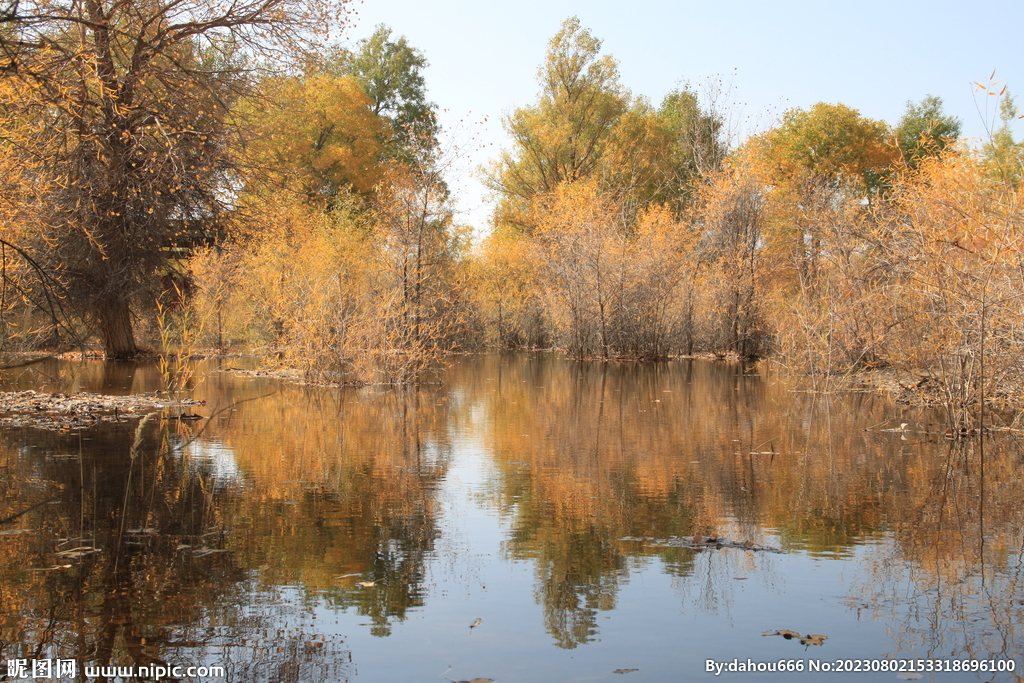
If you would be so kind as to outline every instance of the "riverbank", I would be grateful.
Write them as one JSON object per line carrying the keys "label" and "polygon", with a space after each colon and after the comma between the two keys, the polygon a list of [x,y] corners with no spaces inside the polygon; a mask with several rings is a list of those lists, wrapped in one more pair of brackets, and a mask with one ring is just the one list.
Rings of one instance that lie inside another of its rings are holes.
{"label": "riverbank", "polygon": [[172,401],[165,397],[150,395],[115,396],[89,393],[55,393],[27,390],[15,392],[0,392],[0,426],[22,427],[26,426],[56,431],[68,431],[86,428],[102,422],[130,422],[147,414],[174,407],[200,405],[204,402],[190,399]]}

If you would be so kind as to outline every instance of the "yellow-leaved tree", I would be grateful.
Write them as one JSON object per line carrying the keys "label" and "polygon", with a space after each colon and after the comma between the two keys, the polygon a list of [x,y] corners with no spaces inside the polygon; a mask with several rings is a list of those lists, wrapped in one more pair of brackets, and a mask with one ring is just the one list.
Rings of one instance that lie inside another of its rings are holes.
{"label": "yellow-leaved tree", "polygon": [[16,128],[24,134],[19,142],[5,139],[6,154],[15,155],[38,187],[22,199],[33,203],[38,229],[26,247],[68,286],[68,292],[111,358],[127,358],[138,354],[133,321],[145,292],[172,250],[218,239],[233,216],[231,200],[242,169],[235,154],[240,130],[228,114],[234,102],[252,86],[251,69],[264,56],[298,55],[345,20],[343,0],[146,0],[61,2],[56,0],[26,0],[15,4],[0,38],[0,50],[9,63],[2,73],[0,112],[5,129]]}
{"label": "yellow-leaved tree", "polygon": [[355,77],[312,70],[306,73],[268,78],[262,85],[260,94],[246,102],[238,113],[239,118],[248,122],[253,130],[249,146],[253,163],[265,174],[258,187],[265,187],[275,192],[297,192],[310,206],[329,208],[341,194],[370,195],[383,179],[386,167],[382,160],[381,136],[386,124],[371,108],[372,102]]}
{"label": "yellow-leaved tree", "polygon": [[[254,227],[219,253],[205,253],[192,271],[210,278],[198,282],[208,317],[229,310],[236,319],[224,328],[250,341],[271,343],[285,363],[318,380],[352,383],[402,383],[416,381],[443,353],[464,342],[464,306],[455,264],[462,243],[451,209],[429,135],[397,135],[403,96],[423,100],[416,88],[388,91],[379,74],[393,74],[396,64],[419,69],[425,61],[397,59],[412,49],[377,40],[391,34],[380,31],[357,58],[327,54],[298,73],[266,79],[260,96],[239,104],[237,117],[251,122],[250,159],[261,172],[252,174],[237,203]],[[217,281],[220,276],[233,278],[228,288]],[[404,80],[416,84],[416,74],[406,74]],[[374,68],[373,56],[387,61]],[[373,97],[390,97],[386,106]],[[406,143],[408,155],[395,150]]]}

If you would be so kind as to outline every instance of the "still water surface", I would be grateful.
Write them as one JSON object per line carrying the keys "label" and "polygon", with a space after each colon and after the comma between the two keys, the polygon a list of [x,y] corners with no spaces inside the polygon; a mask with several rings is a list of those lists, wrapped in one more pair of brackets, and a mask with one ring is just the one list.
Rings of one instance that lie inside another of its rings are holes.
{"label": "still water surface", "polygon": [[[4,658],[72,658],[84,664],[225,666],[229,681],[462,681],[482,678],[512,682],[761,680],[897,681],[897,673],[710,673],[706,661],[792,662],[808,668],[813,661],[935,659],[951,667],[966,659],[1015,666],[1015,673],[922,673],[925,681],[1017,681],[1024,672],[1024,557],[1022,553],[1022,448],[1014,432],[954,442],[942,438],[932,416],[872,395],[803,393],[756,367],[684,361],[659,364],[576,364],[551,355],[515,354],[460,357],[437,385],[403,389],[331,389],[222,372],[240,360],[205,360],[190,385],[206,421],[149,420],[62,434],[17,427],[0,432],[0,519],[33,509],[0,526],[0,642]],[[155,366],[94,363],[40,366],[9,378],[7,387],[141,394],[161,388]],[[780,629],[828,636],[821,646],[762,634]],[[80,546],[101,552],[58,554]]]}

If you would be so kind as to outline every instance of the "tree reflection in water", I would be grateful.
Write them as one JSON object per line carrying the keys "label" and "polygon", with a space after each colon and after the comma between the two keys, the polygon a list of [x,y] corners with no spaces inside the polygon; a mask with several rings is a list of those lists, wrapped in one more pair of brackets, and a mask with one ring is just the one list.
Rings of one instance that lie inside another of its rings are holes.
{"label": "tree reflection in water", "polygon": [[[603,616],[632,613],[623,598],[637,578],[670,577],[658,602],[710,625],[743,614],[757,628],[690,634],[702,649],[735,640],[744,657],[773,646],[760,631],[792,626],[758,613],[776,597],[797,594],[811,566],[842,567],[851,581],[818,600],[849,615],[848,628],[876,618],[890,625],[869,656],[1019,658],[1024,604],[1020,479],[1022,451],[1013,431],[951,442],[930,431],[928,414],[866,394],[816,394],[762,377],[765,368],[684,361],[655,364],[574,363],[546,354],[510,354],[461,358],[439,386],[358,390],[315,388],[213,372],[196,374],[195,395],[208,401],[204,423],[151,419],[132,458],[135,422],[70,434],[6,430],[0,455],[0,519],[43,502],[0,530],[6,553],[0,564],[0,633],[4,656],[77,658],[84,662],[212,664],[227,666],[237,680],[342,680],[352,675],[347,641],[317,615],[351,613],[361,620],[348,625],[379,638],[360,641],[364,658],[377,641],[383,651],[420,633],[422,658],[432,658],[439,616],[458,606],[447,590],[466,588],[466,564],[529,567],[540,619],[521,601],[512,607],[557,652],[606,647]],[[501,526],[500,552],[462,558],[461,526],[496,514]],[[461,637],[472,617],[484,616],[472,644],[507,649],[509,663],[523,659],[518,640],[487,640],[506,624],[472,604],[472,613],[451,616]],[[469,501],[452,468],[469,463],[482,473]],[[826,643],[829,656],[866,656],[855,650],[838,631]],[[693,543],[696,537],[754,543],[754,549]],[[141,368],[128,379],[137,392],[149,387],[149,370]],[[71,559],[54,553],[79,545],[103,550]],[[86,388],[105,379],[77,370],[74,381]],[[550,653],[534,648],[529,657],[553,661]],[[643,652],[650,668],[664,652]],[[646,629],[645,614],[629,627]]]}
{"label": "tree reflection in water", "polygon": [[[269,436],[239,412],[255,408],[238,402],[250,391],[244,389],[226,405],[237,405],[217,439],[197,435],[195,423],[158,418],[69,434],[17,430],[4,433],[0,485],[4,488],[0,519],[17,516],[3,533],[7,552],[0,572],[1,622],[4,657],[78,659],[80,666],[113,664],[143,666],[165,664],[226,666],[241,680],[344,680],[350,656],[338,635],[320,632],[307,605],[309,595],[325,593],[328,604],[370,615],[376,635],[388,635],[391,622],[423,602],[424,557],[438,535],[432,493],[444,471],[448,446],[421,438],[421,422],[440,419],[425,413],[418,392],[391,392],[367,414],[340,420],[337,404],[311,411],[308,403],[277,395],[260,402],[258,426],[271,419],[286,427]],[[351,576],[379,578],[373,590],[358,590]],[[62,554],[77,547],[100,550]]]}
{"label": "tree reflection in water", "polygon": [[[1022,646],[1014,625],[1022,621],[1020,445],[1011,431],[988,438],[983,477],[979,439],[949,441],[930,431],[927,413],[904,408],[897,419],[885,398],[863,394],[829,395],[795,392],[790,384],[764,382],[754,367],[702,363],[654,364],[570,363],[551,357],[495,356],[463,367],[459,385],[478,388],[471,401],[483,403],[488,420],[474,427],[484,431],[498,471],[490,483],[494,502],[510,520],[509,557],[534,561],[547,628],[560,647],[573,647],[594,638],[597,611],[614,609],[618,587],[644,559],[659,558],[664,570],[681,578],[680,590],[696,593],[699,607],[712,612],[731,604],[729,577],[743,564],[767,571],[769,563],[729,549],[705,557],[696,576],[698,552],[654,541],[696,533],[771,544],[819,558],[852,558],[860,547],[873,547],[872,581],[856,587],[865,594],[850,601],[895,616],[907,624],[896,636],[894,655],[917,643],[944,647],[945,656],[1010,657]],[[918,420],[910,431],[874,431],[885,419],[897,426],[903,418]]]}

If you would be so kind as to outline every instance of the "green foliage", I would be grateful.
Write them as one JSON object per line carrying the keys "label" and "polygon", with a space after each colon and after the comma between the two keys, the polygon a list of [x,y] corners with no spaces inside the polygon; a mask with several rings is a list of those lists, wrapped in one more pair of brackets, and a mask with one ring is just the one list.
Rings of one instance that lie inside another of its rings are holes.
{"label": "green foliage", "polygon": [[991,134],[989,142],[983,146],[983,156],[990,175],[1003,182],[1018,187],[1024,174],[1024,141],[1018,142],[1013,138],[1012,123],[1021,116],[1019,110],[1005,86],[1000,93],[999,114],[1000,126]]}
{"label": "green foliage", "polygon": [[505,121],[505,127],[513,141],[513,151],[503,153],[488,177],[490,187],[502,194],[502,206],[498,208],[505,221],[528,229],[521,214],[535,195],[553,192],[560,184],[589,177],[597,171],[614,127],[628,107],[629,94],[619,83],[617,64],[610,56],[600,56],[601,42],[580,26],[579,19],[569,18],[551,41],[545,61],[539,73],[541,92],[537,105],[515,110]]}
{"label": "green foliage", "polygon": [[675,151],[675,162],[680,168],[681,173],[688,176],[703,175],[719,169],[727,153],[727,148],[722,136],[723,121],[720,117],[701,108],[697,93],[688,88],[671,91],[663,100],[658,112],[658,116],[670,133]]}
{"label": "green foliage", "polygon": [[580,26],[579,19],[569,18],[553,38],[538,76],[541,88],[537,104],[515,110],[504,122],[514,144],[489,171],[488,185],[502,196],[495,223],[530,233],[536,226],[530,202],[554,192],[563,185],[595,179],[624,206],[630,225],[643,207],[653,204],[669,204],[679,211],[685,205],[693,179],[720,166],[726,150],[720,134],[722,123],[718,117],[701,109],[696,94],[688,89],[674,91],[657,110],[642,98],[635,98],[620,84],[617,63],[609,56],[600,54],[601,42]]}
{"label": "green foliage", "polygon": [[781,125],[764,136],[764,161],[771,167],[770,172],[775,179],[822,184],[836,188],[846,186],[869,192],[878,190],[888,169],[894,161],[894,152],[888,143],[889,131],[885,123],[862,117],[857,110],[842,104],[818,103],[809,110],[794,109],[785,113]]}
{"label": "green foliage", "polygon": [[899,148],[908,167],[916,169],[924,157],[936,155],[960,137],[962,122],[957,118],[943,113],[941,97],[929,95],[916,104],[911,101],[907,102],[905,111],[894,131]]}
{"label": "green foliage", "polygon": [[371,109],[390,123],[390,135],[384,144],[388,157],[407,163],[422,163],[424,155],[436,150],[439,128],[435,104],[427,100],[423,71],[429,64],[421,52],[409,46],[404,36],[392,41],[392,30],[381,24],[370,38],[360,41],[357,51],[349,58],[345,68],[361,85],[372,102]]}

